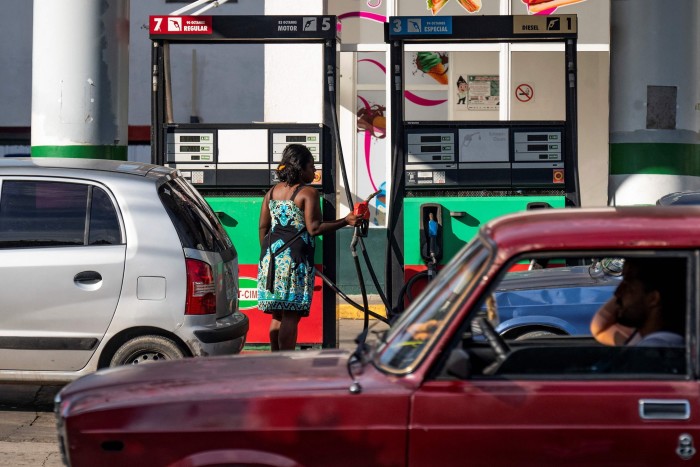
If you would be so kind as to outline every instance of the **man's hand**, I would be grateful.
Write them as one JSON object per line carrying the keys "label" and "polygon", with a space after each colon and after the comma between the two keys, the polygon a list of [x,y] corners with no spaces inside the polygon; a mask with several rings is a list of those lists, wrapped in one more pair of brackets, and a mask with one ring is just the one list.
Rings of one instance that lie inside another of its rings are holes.
{"label": "man's hand", "polygon": [[590,328],[591,333],[598,342],[605,345],[624,345],[635,330],[617,323],[618,309],[617,299],[614,295],[610,300],[603,305],[596,313],[591,321]]}

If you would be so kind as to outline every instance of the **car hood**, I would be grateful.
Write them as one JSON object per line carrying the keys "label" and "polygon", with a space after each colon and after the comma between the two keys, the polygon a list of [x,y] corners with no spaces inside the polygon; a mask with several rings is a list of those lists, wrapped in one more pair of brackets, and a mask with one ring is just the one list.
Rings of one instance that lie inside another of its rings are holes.
{"label": "car hood", "polygon": [[70,407],[71,414],[88,410],[147,404],[189,400],[260,397],[283,393],[348,389],[352,381],[347,373],[346,364],[351,353],[345,350],[329,349],[317,351],[282,352],[256,355],[244,355],[187,359],[108,369],[83,377],[63,388],[59,395],[60,401]]}

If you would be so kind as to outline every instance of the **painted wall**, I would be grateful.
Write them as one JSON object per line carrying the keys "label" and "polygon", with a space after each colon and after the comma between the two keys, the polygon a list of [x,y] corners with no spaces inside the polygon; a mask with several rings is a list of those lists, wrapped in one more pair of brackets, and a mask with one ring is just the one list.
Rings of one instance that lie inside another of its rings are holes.
{"label": "painted wall", "polygon": [[29,126],[31,118],[31,94],[32,32],[33,2],[26,0],[4,0],[2,3],[3,13],[0,17],[0,59],[2,63],[0,67],[0,100],[3,110],[0,114],[0,126]]}

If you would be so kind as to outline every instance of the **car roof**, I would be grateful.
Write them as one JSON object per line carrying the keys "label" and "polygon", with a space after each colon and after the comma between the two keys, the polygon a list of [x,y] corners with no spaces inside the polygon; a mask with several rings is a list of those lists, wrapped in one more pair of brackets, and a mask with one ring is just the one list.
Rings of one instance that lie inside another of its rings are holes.
{"label": "car roof", "polygon": [[684,206],[640,206],[640,207],[544,209],[505,216],[491,221],[484,226],[482,233],[492,238],[498,244],[499,256],[509,257],[520,252],[555,251],[570,251],[656,249],[682,249],[700,246],[700,207]]}
{"label": "car roof", "polygon": [[30,170],[52,169],[85,170],[98,171],[114,173],[121,173],[152,178],[171,177],[176,175],[177,170],[170,168],[141,162],[129,161],[121,161],[102,159],[66,158],[43,158],[26,157],[22,158],[0,158],[0,170],[5,169],[17,169],[18,172],[24,172]]}

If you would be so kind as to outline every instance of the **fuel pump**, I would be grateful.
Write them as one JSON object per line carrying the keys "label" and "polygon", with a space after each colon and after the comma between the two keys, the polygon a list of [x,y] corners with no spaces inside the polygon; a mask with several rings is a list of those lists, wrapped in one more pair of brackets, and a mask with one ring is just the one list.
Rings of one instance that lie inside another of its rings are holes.
{"label": "fuel pump", "polygon": [[[260,250],[257,236],[260,207],[264,194],[276,181],[276,171],[283,149],[290,143],[304,144],[312,151],[317,172],[313,185],[321,193],[323,221],[336,220],[335,155],[337,133],[334,109],[335,97],[325,83],[334,82],[337,65],[338,24],[336,16],[150,16],[150,37],[152,41],[152,163],[178,168],[202,194],[221,219],[239,254],[240,308],[250,319],[249,344],[264,344],[268,342],[269,317],[256,309],[257,267]],[[319,69],[303,67],[304,73],[318,73],[318,82],[322,84],[320,108],[321,120],[298,123],[269,122],[249,123],[217,122],[213,123],[181,122],[173,118],[173,105],[170,48],[186,45],[209,46],[226,44],[312,44],[322,57]],[[337,342],[334,289],[324,286],[320,277],[316,281],[311,315],[300,323],[298,343],[303,346],[335,347]],[[336,274],[335,233],[329,233],[317,240],[315,264],[329,281],[334,282]]]}
{"label": "fuel pump", "polygon": [[[385,25],[385,40],[390,46],[391,93],[390,100],[393,153],[386,272],[386,290],[393,314],[403,310],[407,298],[418,292],[419,278],[429,279],[471,239],[485,222],[497,216],[530,208],[580,206],[577,159],[576,55],[577,15],[529,16],[485,16],[391,17]],[[544,52],[533,52],[530,43],[551,43]]]}

